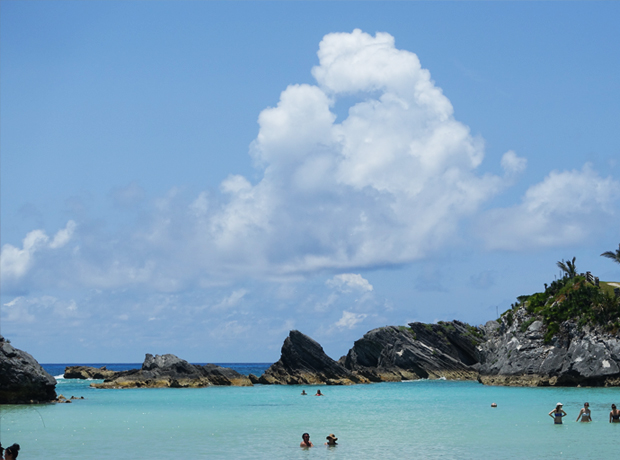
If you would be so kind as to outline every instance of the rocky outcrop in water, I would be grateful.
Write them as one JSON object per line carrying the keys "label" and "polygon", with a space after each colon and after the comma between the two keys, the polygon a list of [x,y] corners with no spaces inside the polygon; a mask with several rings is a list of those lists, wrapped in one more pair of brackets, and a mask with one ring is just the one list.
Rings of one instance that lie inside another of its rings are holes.
{"label": "rocky outcrop in water", "polygon": [[365,377],[374,382],[387,381],[413,380],[423,378],[476,379],[479,354],[477,347],[483,339],[482,331],[459,321],[434,324],[410,323],[408,328],[391,326],[379,328],[370,331],[357,341],[345,357],[339,361],[349,370]]}
{"label": "rocky outcrop in water", "polygon": [[617,334],[605,331],[600,327],[587,326],[580,327],[576,321],[568,320],[561,323],[558,331],[546,344],[545,339],[547,328],[542,321],[529,314],[525,307],[521,307],[510,314],[510,325],[493,321],[487,323],[485,329],[487,340],[479,346],[481,361],[479,382],[489,385],[541,386],[555,385],[562,386],[620,386],[620,339]]}
{"label": "rocky outcrop in water", "polygon": [[369,383],[368,379],[349,370],[326,355],[321,345],[309,337],[294,329],[285,340],[281,350],[281,358],[263,373],[258,381],[263,384],[312,384],[345,385],[359,383]]}
{"label": "rocky outcrop in water", "polygon": [[251,386],[252,384],[249,378],[231,369],[209,364],[204,366],[194,365],[171,354],[161,355],[155,355],[147,354],[141,369],[137,369],[119,372],[112,379],[107,379],[102,383],[92,383],[91,387],[102,388],[195,388],[217,385],[228,386]]}
{"label": "rocky outcrop in water", "polygon": [[87,366],[69,366],[65,368],[64,377],[66,379],[106,379],[110,380],[115,378],[120,372],[109,370],[105,366],[98,368]]}
{"label": "rocky outcrop in water", "polygon": [[55,390],[56,380],[40,366],[38,362],[29,354],[13,347],[0,334],[0,404],[19,404],[45,402],[50,402],[56,399],[56,394]]}

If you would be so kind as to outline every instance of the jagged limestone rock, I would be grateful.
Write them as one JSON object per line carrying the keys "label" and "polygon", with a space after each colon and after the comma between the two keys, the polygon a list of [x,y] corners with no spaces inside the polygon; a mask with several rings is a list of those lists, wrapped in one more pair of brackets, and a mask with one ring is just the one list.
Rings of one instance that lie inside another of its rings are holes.
{"label": "jagged limestone rock", "polygon": [[585,326],[581,329],[574,320],[564,321],[560,326],[560,331],[546,344],[544,340],[546,329],[543,323],[528,313],[525,307],[520,307],[513,312],[513,319],[510,325],[503,324],[499,327],[487,331],[487,340],[479,346],[481,361],[479,382],[491,385],[540,386],[556,385],[561,386],[617,386],[620,379],[620,337],[597,327]]}
{"label": "jagged limestone rock", "polygon": [[368,383],[369,380],[350,371],[343,366],[326,355],[321,346],[314,340],[298,331],[293,330],[285,340],[282,347],[280,360],[267,369],[259,379],[261,384],[316,384],[343,385],[359,383]]}
{"label": "jagged limestone rock", "polygon": [[422,378],[432,378],[463,379],[473,380],[477,378],[478,351],[476,347],[481,342],[482,332],[477,329],[457,321],[447,323],[436,324],[410,323],[409,328],[389,326],[371,330],[358,340],[341,361],[346,368],[362,375],[373,381],[389,381],[412,380]]}
{"label": "jagged limestone rock", "polygon": [[249,378],[231,369],[209,364],[204,366],[194,365],[171,354],[161,355],[155,355],[147,354],[141,369],[137,369],[119,372],[112,379],[107,379],[102,383],[92,383],[91,387],[100,388],[194,388],[216,385],[227,386],[251,386],[252,383]]}

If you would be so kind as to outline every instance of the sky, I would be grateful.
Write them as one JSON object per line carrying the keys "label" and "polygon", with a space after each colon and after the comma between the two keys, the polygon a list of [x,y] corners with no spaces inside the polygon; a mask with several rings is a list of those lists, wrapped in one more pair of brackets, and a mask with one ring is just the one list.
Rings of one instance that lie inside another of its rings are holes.
{"label": "sky", "polygon": [[145,354],[172,353],[193,363],[275,362],[289,330],[297,329],[318,341],[332,358],[338,359],[368,330],[383,326],[457,319],[477,326],[495,318],[522,295],[537,292],[560,274],[555,262],[575,258],[578,272],[590,271],[604,281],[620,281],[620,266],[599,255],[620,245],[620,55],[619,2],[77,2],[0,1],[0,186],[1,248],[0,333],[43,363],[141,363]]}

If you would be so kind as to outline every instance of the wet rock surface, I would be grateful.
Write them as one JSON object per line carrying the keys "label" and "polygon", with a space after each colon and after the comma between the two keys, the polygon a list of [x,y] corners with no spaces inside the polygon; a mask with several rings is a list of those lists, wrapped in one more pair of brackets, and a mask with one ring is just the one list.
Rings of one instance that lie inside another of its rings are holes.
{"label": "wet rock surface", "polygon": [[161,355],[155,355],[147,354],[141,368],[132,370],[118,372],[111,378],[106,380],[102,383],[94,383],[90,386],[97,388],[195,388],[217,385],[226,386],[251,386],[252,383],[249,378],[231,369],[210,364],[204,366],[191,364],[171,354]]}
{"label": "wet rock surface", "polygon": [[53,376],[46,372],[30,354],[15,348],[0,335],[0,404],[20,404],[50,402],[56,399],[55,385],[56,381]]}

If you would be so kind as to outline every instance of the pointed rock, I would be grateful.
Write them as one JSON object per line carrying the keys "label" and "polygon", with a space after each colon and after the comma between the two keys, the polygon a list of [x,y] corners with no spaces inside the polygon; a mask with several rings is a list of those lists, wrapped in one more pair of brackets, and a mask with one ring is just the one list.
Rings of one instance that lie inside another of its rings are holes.
{"label": "pointed rock", "polygon": [[260,384],[318,384],[341,385],[360,383],[369,383],[367,379],[348,370],[343,366],[326,355],[320,344],[297,330],[292,330],[283,343],[280,360],[272,365],[259,379]]}

